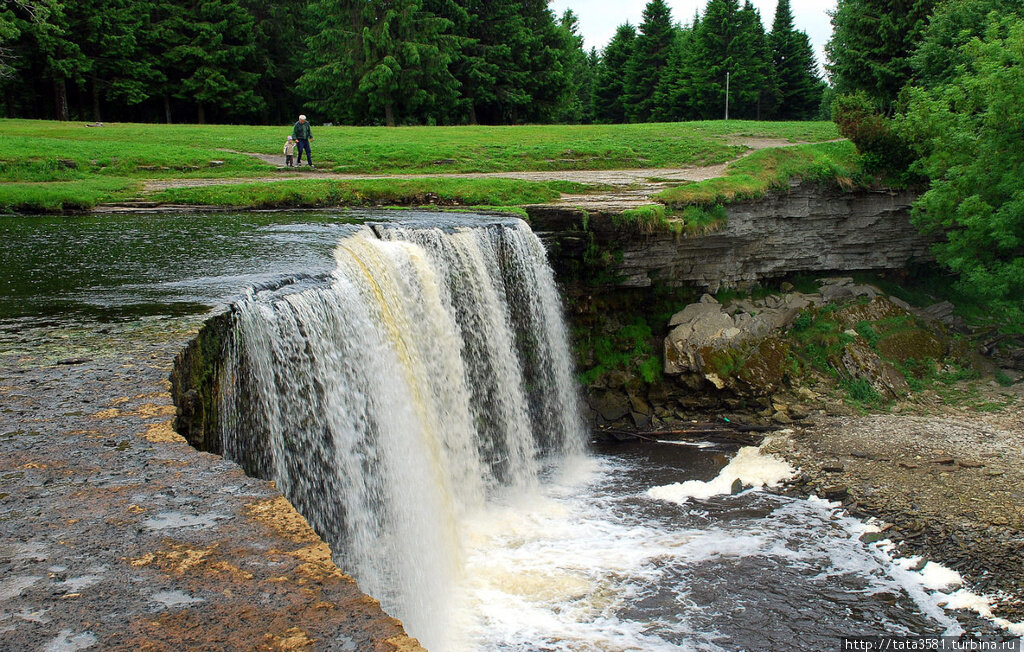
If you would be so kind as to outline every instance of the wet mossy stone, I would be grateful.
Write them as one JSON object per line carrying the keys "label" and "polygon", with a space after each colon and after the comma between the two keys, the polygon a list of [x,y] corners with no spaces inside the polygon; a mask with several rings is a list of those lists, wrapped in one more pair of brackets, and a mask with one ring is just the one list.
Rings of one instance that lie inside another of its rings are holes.
{"label": "wet mossy stone", "polygon": [[788,343],[779,338],[766,338],[760,342],[755,350],[747,357],[738,374],[738,379],[742,385],[745,393],[757,396],[766,396],[774,393],[784,382],[788,369],[787,360],[790,348]]}
{"label": "wet mossy stone", "polygon": [[949,351],[947,341],[930,331],[918,328],[916,329],[895,332],[882,336],[877,343],[878,350],[882,356],[888,359],[903,363],[911,359],[915,360],[940,359],[944,358]]}
{"label": "wet mossy stone", "polygon": [[835,318],[844,328],[852,328],[861,322],[873,322],[911,316],[911,314],[885,297],[878,297],[866,302],[857,302],[841,307],[834,312]]}

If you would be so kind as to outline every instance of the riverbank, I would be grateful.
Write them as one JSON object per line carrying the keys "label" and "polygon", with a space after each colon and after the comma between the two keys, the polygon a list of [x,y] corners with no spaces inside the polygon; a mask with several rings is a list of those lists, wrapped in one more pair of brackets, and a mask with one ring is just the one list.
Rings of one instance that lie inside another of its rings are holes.
{"label": "riverbank", "polygon": [[1024,493],[1024,384],[1002,387],[990,380],[961,382],[960,390],[973,393],[987,405],[1003,405],[986,411],[973,407],[949,405],[926,394],[910,402],[896,403],[887,414],[833,416],[820,410],[795,427],[789,436],[774,439],[769,449],[783,456],[803,473],[788,489],[796,495],[816,495],[840,502],[852,515],[879,520],[882,530],[876,538],[892,540],[895,556],[920,557],[959,572],[971,592],[992,598],[994,615],[1018,623],[1024,622]]}
{"label": "riverbank", "polygon": [[[638,125],[412,128],[316,127],[315,167],[284,167],[276,127],[111,124],[100,127],[71,123],[0,120],[0,209],[21,213],[62,213],[143,203],[146,209],[171,203],[249,209],[354,206],[422,206],[519,208],[527,204],[563,201],[587,210],[624,210],[662,201],[655,196],[669,191],[672,204],[679,203],[679,185],[729,175],[728,164],[759,150],[811,143],[830,144],[837,136],[834,124],[822,122],[765,123],[736,121]],[[751,185],[750,168],[736,172],[744,178],[729,186],[741,193],[764,187],[764,178]],[[814,174],[832,166],[819,164],[836,153],[814,153]],[[844,142],[840,160],[855,158],[853,146]],[[770,161],[757,169],[774,167]]]}

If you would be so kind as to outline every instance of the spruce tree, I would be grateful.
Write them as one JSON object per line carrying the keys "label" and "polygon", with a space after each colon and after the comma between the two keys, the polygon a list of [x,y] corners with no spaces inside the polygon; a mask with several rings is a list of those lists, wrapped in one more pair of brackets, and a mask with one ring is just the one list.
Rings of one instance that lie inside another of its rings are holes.
{"label": "spruce tree", "polygon": [[779,0],[769,40],[778,87],[779,107],[776,117],[787,120],[802,120],[813,119],[819,113],[824,84],[820,78],[810,41],[805,33],[794,28],[790,0]]}
{"label": "spruce tree", "polygon": [[910,57],[918,45],[936,0],[840,0],[832,17],[833,36],[826,46],[827,67],[838,93],[847,93],[862,90],[887,112],[892,110],[898,94],[912,77]]}
{"label": "spruce tree", "polygon": [[739,13],[740,28],[735,58],[736,67],[731,77],[733,86],[731,90],[735,99],[736,117],[754,118],[758,120],[772,116],[778,104],[778,80],[773,66],[770,46],[759,12],[749,0],[745,0],[744,4]]}
{"label": "spruce tree", "polygon": [[572,9],[567,9],[560,20],[559,27],[562,40],[561,57],[563,67],[566,71],[567,79],[566,97],[564,101],[554,117],[557,123],[584,123],[590,111],[590,95],[593,85],[591,68],[587,53],[583,50],[583,38],[578,33],[578,19]]}
{"label": "spruce tree", "polygon": [[693,114],[691,103],[693,92],[692,84],[694,67],[699,64],[694,59],[693,36],[693,27],[678,29],[670,55],[668,64],[655,91],[655,108],[652,118],[658,121],[677,121],[689,119]]}
{"label": "spruce tree", "polygon": [[627,121],[625,102],[625,84],[628,65],[635,47],[636,31],[632,25],[626,23],[619,26],[615,34],[604,50],[597,68],[596,81],[593,93],[595,120],[604,123],[622,123]]}
{"label": "spruce tree", "polygon": [[694,34],[694,45],[698,59],[703,64],[695,70],[692,84],[693,94],[691,100],[695,115],[701,119],[720,119],[724,116],[727,75],[735,68],[733,60],[733,43],[738,33],[738,0],[710,0],[706,7],[698,28]]}
{"label": "spruce tree", "polygon": [[630,122],[645,122],[651,120],[655,111],[655,94],[662,75],[667,67],[675,40],[675,33],[670,10],[663,0],[651,0],[646,6],[643,12],[643,18],[632,55],[627,66],[625,97],[624,103],[627,117]]}
{"label": "spruce tree", "polygon": [[531,100],[525,88],[524,58],[522,54],[527,48],[526,24],[517,3],[510,0],[467,0],[466,4],[470,19],[469,32],[474,40],[468,51],[475,63],[470,76],[463,84],[463,95],[469,99],[469,123],[497,124],[509,122]]}
{"label": "spruce tree", "polygon": [[89,62],[82,51],[65,5],[57,2],[40,3],[30,6],[24,4],[14,20],[21,37],[20,47],[15,55],[19,62],[20,73],[34,76],[48,86],[40,88],[43,96],[49,95],[52,99],[53,112],[49,117],[64,121],[72,119],[68,98],[68,83],[84,83],[85,73],[89,68]]}
{"label": "spruce tree", "polygon": [[423,108],[434,105],[439,96],[453,95],[457,83],[448,70],[450,54],[444,37],[451,23],[423,10],[419,0],[370,0],[319,0],[313,11],[318,17],[314,35],[307,39],[306,71],[299,79],[298,86],[311,97],[310,106],[334,121],[395,125],[399,122],[419,122]]}
{"label": "spruce tree", "polygon": [[195,106],[197,122],[206,123],[207,110],[212,110],[220,120],[232,116],[251,120],[261,110],[264,100],[255,93],[261,74],[255,69],[256,47],[253,38],[254,20],[245,7],[235,0],[189,0],[174,6],[163,26],[168,31],[167,40],[174,45],[166,52],[167,79],[171,82],[173,96]]}
{"label": "spruce tree", "polygon": [[100,122],[103,118],[102,104],[108,102],[131,106],[143,102],[149,98],[154,83],[161,80],[157,59],[151,46],[153,28],[149,21],[154,6],[147,0],[83,0],[69,6],[74,12],[70,19],[88,65],[85,73],[90,89],[92,119]]}
{"label": "spruce tree", "polygon": [[485,64],[475,47],[478,42],[470,33],[472,19],[465,0],[423,0],[423,9],[449,22],[451,26],[441,38],[449,59],[448,70],[455,81],[450,88],[452,93],[436,95],[432,108],[427,110],[428,119],[445,124],[459,124],[471,121],[471,101],[467,91],[480,77],[482,68]]}
{"label": "spruce tree", "polygon": [[301,73],[306,25],[308,21],[306,14],[308,3],[304,0],[277,0],[273,3],[260,0],[243,0],[246,8],[254,19],[255,68],[262,71],[256,92],[263,100],[263,110],[259,118],[263,123],[274,124],[284,121],[294,121],[299,105],[299,96],[295,88],[295,81]]}
{"label": "spruce tree", "polygon": [[523,53],[527,56],[522,60],[523,90],[529,99],[526,105],[518,109],[512,116],[512,122],[549,122],[554,120],[566,103],[573,101],[571,59],[582,64],[582,40],[567,39],[548,6],[549,0],[520,0],[520,10],[525,20],[527,47]]}

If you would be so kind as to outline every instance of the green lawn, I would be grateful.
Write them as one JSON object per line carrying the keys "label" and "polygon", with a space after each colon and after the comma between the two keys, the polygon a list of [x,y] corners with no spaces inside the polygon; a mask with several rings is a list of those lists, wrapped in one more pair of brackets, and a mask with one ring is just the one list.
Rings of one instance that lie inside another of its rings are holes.
{"label": "green lawn", "polygon": [[[790,122],[711,121],[703,122],[624,125],[479,127],[314,127],[314,159],[320,169],[356,173],[422,173],[651,168],[717,164],[737,158],[746,148],[728,142],[729,137],[779,138],[794,142],[819,142],[837,138],[836,127],[830,122]],[[120,124],[89,128],[83,123],[13,120],[0,120],[0,207],[9,210],[52,210],[88,208],[102,202],[139,198],[140,182],[147,179],[200,178],[248,178],[278,174],[275,167],[252,157],[223,150],[278,155],[291,127]],[[221,201],[235,200],[249,194],[261,202],[275,203],[285,190],[230,189],[162,193],[161,200],[207,197],[210,202],[219,194]],[[515,196],[535,194],[538,189],[516,181],[478,193],[463,181],[466,195]],[[287,190],[309,187],[309,203],[328,201],[339,192],[305,179]],[[452,204],[466,199],[446,185]]]}
{"label": "green lawn", "polygon": [[683,185],[660,192],[654,198],[670,207],[707,206],[760,197],[770,191],[785,188],[793,178],[850,187],[861,166],[860,156],[850,141],[842,141],[758,151],[729,165],[724,176],[700,182]]}
{"label": "green lawn", "polygon": [[558,199],[561,193],[579,193],[588,186],[562,181],[536,182],[502,179],[444,179],[430,178],[344,181],[312,179],[210,186],[164,190],[151,196],[152,200],[170,203],[221,206],[240,206],[256,208],[286,208],[346,205],[372,205],[395,204],[409,206],[436,205],[445,207],[464,206],[506,207],[549,202]]}

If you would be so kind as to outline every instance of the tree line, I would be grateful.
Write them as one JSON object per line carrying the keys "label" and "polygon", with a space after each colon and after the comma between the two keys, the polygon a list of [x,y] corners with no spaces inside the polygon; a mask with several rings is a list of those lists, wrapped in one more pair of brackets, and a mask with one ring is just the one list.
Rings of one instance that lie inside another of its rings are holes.
{"label": "tree line", "polygon": [[832,111],[841,133],[851,139],[863,155],[867,172],[893,183],[917,186],[924,192],[915,205],[913,219],[919,228],[938,237],[934,250],[937,260],[955,273],[956,287],[984,307],[985,314],[1006,334],[1024,334],[1024,143],[1024,4],[1019,0],[840,0],[833,19],[834,35],[826,48],[831,78],[838,94]]}
{"label": "tree line", "polygon": [[9,117],[156,122],[284,122],[302,109],[322,122],[353,124],[481,124],[635,122],[720,118],[724,115],[728,77],[731,117],[762,119],[805,119],[817,117],[824,87],[806,34],[794,28],[789,0],[780,0],[770,33],[749,0],[712,0],[686,25],[676,22],[664,0],[651,0],[638,27],[624,23],[602,52],[584,49],[577,16],[571,10],[556,18],[547,0],[279,0],[273,4],[255,0],[5,0],[0,13],[0,83],[4,113]]}

